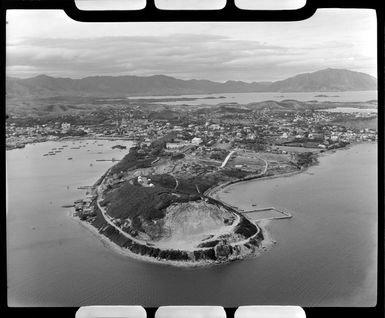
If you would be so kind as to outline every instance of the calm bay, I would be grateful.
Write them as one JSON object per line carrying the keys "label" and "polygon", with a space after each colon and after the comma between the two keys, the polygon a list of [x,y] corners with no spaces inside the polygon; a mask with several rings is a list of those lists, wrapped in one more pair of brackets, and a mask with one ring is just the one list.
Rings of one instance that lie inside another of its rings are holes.
{"label": "calm bay", "polygon": [[[8,300],[10,306],[74,306],[112,304],[117,305],[123,304],[150,306],[191,304],[196,305],[222,305],[226,307],[257,304],[271,304],[314,306],[372,306],[376,304],[377,249],[377,144],[361,144],[321,156],[319,164],[298,175],[265,180],[257,180],[228,187],[219,195],[222,199],[247,210],[253,205],[282,207],[292,211],[293,219],[271,221],[267,227],[278,244],[259,257],[235,262],[225,265],[190,269],[147,263],[118,254],[91,232],[70,216],[71,210],[60,207],[82,197],[86,192],[76,187],[92,184],[111,166],[113,162],[96,162],[95,159],[121,159],[128,150],[110,149],[115,144],[132,145],[129,141],[82,141],[51,142],[28,145],[23,149],[7,150],[7,228]],[[83,147],[68,154],[64,151],[54,156],[43,156],[49,149],[64,145]]]}

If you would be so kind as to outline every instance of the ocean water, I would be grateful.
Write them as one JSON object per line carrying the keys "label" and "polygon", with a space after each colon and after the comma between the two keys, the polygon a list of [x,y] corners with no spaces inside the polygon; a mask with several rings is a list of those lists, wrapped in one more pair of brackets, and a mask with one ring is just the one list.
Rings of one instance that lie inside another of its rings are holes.
{"label": "ocean water", "polygon": [[23,149],[7,151],[7,238],[8,302],[10,306],[140,305],[153,307],[163,305],[221,305],[227,307],[246,305],[356,306],[371,306],[376,304],[377,198],[377,144],[362,144],[321,157],[320,164],[301,174],[290,177],[251,182],[234,185],[221,194],[222,199],[249,210],[253,203],[258,207],[271,206],[286,208],[294,215],[292,219],[276,220],[269,222],[269,231],[278,244],[259,257],[206,268],[180,268],[143,262],[120,255],[104,244],[98,237],[69,216],[70,209],[60,207],[84,196],[84,191],[76,188],[94,183],[112,163],[94,161],[98,159],[121,159],[127,150],[112,150],[110,146],[124,142],[92,141],[84,147],[70,151],[74,160],[68,160],[69,152],[43,157],[44,153],[61,143],[55,142],[28,145]]}
{"label": "ocean water", "polygon": [[[229,93],[190,95],[168,96],[153,96],[133,97],[129,97],[129,99],[135,99],[139,98],[148,99],[187,98],[197,98],[196,100],[188,101],[167,101],[167,105],[202,105],[200,104],[215,105],[221,103],[234,103],[245,104],[270,100],[280,101],[288,99],[303,101],[317,100],[320,101],[343,102],[365,102],[371,100],[377,100],[377,91],[346,91],[342,92],[287,92],[283,93],[277,92],[238,93]],[[208,98],[218,97],[214,99],[205,99]],[[166,103],[164,102],[160,101],[156,103]],[[219,97],[225,97],[223,98],[217,98]]]}

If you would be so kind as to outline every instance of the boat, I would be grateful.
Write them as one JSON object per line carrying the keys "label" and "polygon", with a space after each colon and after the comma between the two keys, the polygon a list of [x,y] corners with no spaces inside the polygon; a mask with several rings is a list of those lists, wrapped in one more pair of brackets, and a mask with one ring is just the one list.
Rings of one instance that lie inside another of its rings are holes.
{"label": "boat", "polygon": [[111,147],[113,148],[111,149],[126,149],[126,146],[120,145],[116,145]]}
{"label": "boat", "polygon": [[69,204],[67,205],[63,205],[62,208],[70,208],[76,206],[73,204]]}
{"label": "boat", "polygon": [[67,158],[67,160],[72,160],[72,157],[68,157],[70,158]]}

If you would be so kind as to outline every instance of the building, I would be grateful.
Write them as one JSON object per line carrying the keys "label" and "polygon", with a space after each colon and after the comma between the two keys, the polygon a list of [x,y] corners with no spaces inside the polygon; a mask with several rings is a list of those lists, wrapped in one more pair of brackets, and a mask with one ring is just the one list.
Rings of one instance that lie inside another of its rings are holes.
{"label": "building", "polygon": [[203,141],[202,139],[198,137],[194,137],[191,141],[191,144],[198,145],[202,143]]}
{"label": "building", "polygon": [[173,142],[170,142],[166,143],[166,148],[169,149],[179,149],[184,147],[188,145],[190,145],[190,143],[185,142],[177,143]]}
{"label": "building", "polygon": [[68,132],[70,130],[71,126],[71,125],[72,124],[68,123],[65,122],[61,124],[61,128],[63,133]]}

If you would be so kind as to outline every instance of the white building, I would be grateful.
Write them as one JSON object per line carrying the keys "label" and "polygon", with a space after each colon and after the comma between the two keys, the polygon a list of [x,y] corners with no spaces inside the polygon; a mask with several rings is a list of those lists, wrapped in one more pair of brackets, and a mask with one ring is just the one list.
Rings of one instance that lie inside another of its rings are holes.
{"label": "white building", "polygon": [[65,123],[65,122],[61,124],[61,128],[63,132],[67,132],[69,129],[70,131],[71,125],[70,123]]}
{"label": "white building", "polygon": [[186,142],[177,143],[169,142],[167,143],[166,144],[166,148],[169,149],[179,149],[184,147],[188,145],[190,145],[190,143]]}
{"label": "white building", "polygon": [[202,139],[198,137],[194,137],[191,141],[192,144],[197,145],[201,144],[202,143]]}

